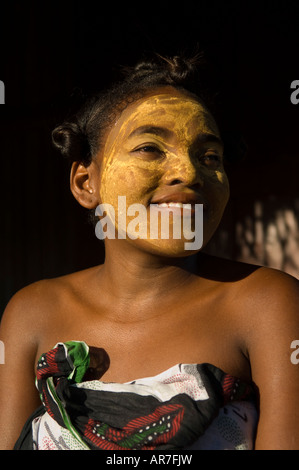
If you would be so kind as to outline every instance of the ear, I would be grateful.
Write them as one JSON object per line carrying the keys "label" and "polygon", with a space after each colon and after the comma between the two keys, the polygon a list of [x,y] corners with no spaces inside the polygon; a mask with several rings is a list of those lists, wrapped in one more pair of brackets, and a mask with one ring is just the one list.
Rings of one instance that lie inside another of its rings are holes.
{"label": "ear", "polygon": [[72,165],[70,175],[70,186],[72,193],[77,201],[84,207],[88,209],[94,209],[98,204],[95,189],[92,184],[93,176],[95,169],[92,162],[87,168],[82,164],[78,162],[74,162]]}

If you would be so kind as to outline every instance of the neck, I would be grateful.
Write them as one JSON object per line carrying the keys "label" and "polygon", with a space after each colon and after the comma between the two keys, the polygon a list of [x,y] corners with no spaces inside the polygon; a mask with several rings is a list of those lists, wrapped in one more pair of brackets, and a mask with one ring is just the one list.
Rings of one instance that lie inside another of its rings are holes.
{"label": "neck", "polygon": [[130,303],[130,309],[134,306],[158,304],[157,302],[167,299],[168,296],[172,296],[174,292],[178,292],[187,282],[191,282],[195,277],[196,268],[198,261],[198,256],[197,254],[186,257],[178,258],[165,258],[142,251],[130,245],[124,240],[113,240],[112,243],[108,242],[105,247],[105,262],[102,269],[103,280],[105,287],[105,291],[116,305],[124,305]]}

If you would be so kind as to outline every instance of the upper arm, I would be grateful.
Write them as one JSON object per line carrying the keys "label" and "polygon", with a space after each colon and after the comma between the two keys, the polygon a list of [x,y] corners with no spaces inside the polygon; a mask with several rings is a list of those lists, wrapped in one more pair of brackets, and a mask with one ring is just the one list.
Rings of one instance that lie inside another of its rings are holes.
{"label": "upper arm", "polygon": [[4,364],[0,364],[0,449],[12,449],[28,417],[40,404],[39,396],[35,386],[35,361],[38,339],[38,325],[39,323],[35,317],[32,306],[32,299],[33,289],[29,287],[18,292],[10,301],[6,308],[1,321],[0,330],[0,339],[4,345]]}
{"label": "upper arm", "polygon": [[252,373],[252,379],[258,388],[259,396],[260,415],[256,439],[256,449],[269,450],[299,450],[299,365],[294,364],[290,357],[293,351],[291,345],[294,340],[299,340],[299,282],[295,279],[282,273],[264,270],[261,274],[265,278],[260,280],[258,294],[252,295],[250,311],[248,315],[247,325],[248,331],[248,350]]}

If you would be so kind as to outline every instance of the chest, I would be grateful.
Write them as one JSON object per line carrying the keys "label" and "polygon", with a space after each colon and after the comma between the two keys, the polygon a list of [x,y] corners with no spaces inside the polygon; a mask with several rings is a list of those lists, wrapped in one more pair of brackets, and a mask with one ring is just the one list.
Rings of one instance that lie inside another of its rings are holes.
{"label": "chest", "polygon": [[93,368],[103,381],[124,382],[155,375],[178,363],[195,364],[207,362],[212,364],[233,375],[243,378],[248,378],[250,374],[249,366],[240,352],[238,334],[228,311],[222,306],[221,310],[215,303],[187,301],[184,302],[176,305],[156,307],[150,311],[137,313],[128,311],[126,318],[125,311],[120,312],[110,311],[96,312],[73,307],[71,313],[67,310],[61,311],[49,328],[41,341],[37,357],[51,348],[58,342],[73,340],[85,341],[91,347]]}

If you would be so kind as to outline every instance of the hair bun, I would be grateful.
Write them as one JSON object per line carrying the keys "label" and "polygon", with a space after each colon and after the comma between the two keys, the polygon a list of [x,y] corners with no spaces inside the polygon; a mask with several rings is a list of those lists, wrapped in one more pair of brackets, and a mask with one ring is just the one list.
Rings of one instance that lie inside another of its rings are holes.
{"label": "hair bun", "polygon": [[193,76],[196,68],[195,63],[193,59],[187,59],[183,57],[179,56],[175,56],[171,59],[167,59],[167,61],[169,68],[169,73],[172,79],[176,81],[177,83],[181,82],[186,81],[187,78]]}
{"label": "hair bun", "polygon": [[147,77],[152,74],[163,77],[169,84],[179,84],[184,83],[190,79],[192,80],[197,70],[197,66],[202,63],[202,57],[200,53],[190,58],[182,56],[166,57],[156,54],[156,60],[145,61],[139,62],[134,68],[124,68],[123,70],[130,81],[146,80]]}
{"label": "hair bun", "polygon": [[55,147],[60,151],[62,155],[68,158],[72,161],[88,162],[90,159],[90,150],[87,137],[80,128],[77,123],[69,122],[55,128],[52,134],[52,140]]}

